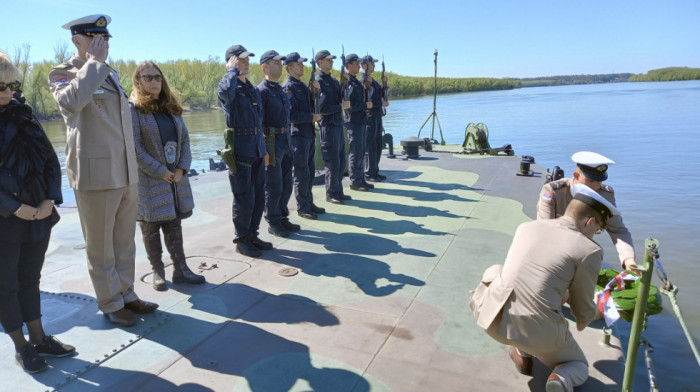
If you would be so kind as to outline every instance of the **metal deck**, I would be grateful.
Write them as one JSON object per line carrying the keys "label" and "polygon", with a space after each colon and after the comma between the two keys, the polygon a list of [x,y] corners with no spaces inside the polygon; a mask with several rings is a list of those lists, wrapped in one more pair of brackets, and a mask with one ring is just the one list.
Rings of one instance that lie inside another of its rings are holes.
{"label": "metal deck", "polygon": [[[191,178],[197,206],[193,217],[183,221],[186,255],[193,271],[201,264],[208,283],[202,286],[170,285],[171,268],[166,269],[169,290],[157,293],[150,286],[150,268],[137,227],[136,292],[142,298],[160,304],[156,313],[138,317],[136,327],[114,328],[98,311],[88,273],[77,211],[69,202],[59,209],[62,219],[54,230],[42,275],[42,302],[45,330],[78,348],[73,358],[49,359],[50,369],[35,375],[25,374],[14,362],[10,338],[0,339],[0,389],[10,391],[328,391],[542,391],[550,370],[535,360],[534,378],[519,375],[507,355],[507,347],[494,342],[476,324],[468,305],[468,295],[487,266],[503,262],[517,225],[534,217],[539,190],[544,181],[541,167],[534,165],[535,177],[518,177],[519,157],[470,156],[423,152],[420,160],[382,159],[379,166],[388,179],[366,194],[345,189],[354,198],[342,207],[325,202],[323,185],[313,188],[317,203],[328,211],[315,222],[299,218],[293,210],[291,220],[303,228],[286,239],[271,236],[263,219],[260,237],[274,243],[275,249],[254,260],[236,253],[232,243],[231,194],[226,172],[210,172]],[[620,345],[613,336],[613,346],[602,346],[602,323],[575,335],[589,358],[591,377],[578,391],[604,391],[618,389],[623,375]],[[286,277],[279,272],[291,266],[299,273]],[[295,210],[294,196],[289,209]]]}

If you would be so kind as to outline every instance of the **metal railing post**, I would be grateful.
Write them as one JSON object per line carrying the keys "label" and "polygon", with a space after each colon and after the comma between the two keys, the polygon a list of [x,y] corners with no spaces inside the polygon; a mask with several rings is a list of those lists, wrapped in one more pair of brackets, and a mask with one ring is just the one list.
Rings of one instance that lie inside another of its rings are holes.
{"label": "metal railing post", "polygon": [[652,238],[648,238],[645,242],[645,251],[643,267],[636,270],[642,273],[639,282],[637,298],[634,312],[628,345],[622,389],[623,392],[631,392],[633,387],[635,370],[638,352],[641,341],[641,334],[647,311],[647,302],[653,270],[653,258],[658,256],[658,241]]}

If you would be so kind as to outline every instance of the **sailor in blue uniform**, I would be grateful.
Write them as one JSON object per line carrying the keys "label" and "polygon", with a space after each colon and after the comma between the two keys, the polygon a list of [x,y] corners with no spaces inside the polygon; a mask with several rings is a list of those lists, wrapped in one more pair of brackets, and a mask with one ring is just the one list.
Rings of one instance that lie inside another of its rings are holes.
{"label": "sailor in blue uniform", "polygon": [[232,216],[236,235],[234,241],[238,252],[249,257],[257,257],[261,255],[260,250],[272,249],[272,244],[258,239],[258,231],[265,204],[264,185],[264,166],[267,159],[264,136],[262,130],[262,104],[259,92],[246,77],[249,70],[249,57],[254,55],[241,45],[232,45],[225,53],[227,71],[218,86],[217,92],[219,100],[225,114],[226,126],[234,130],[234,149],[236,172],[229,171],[229,177],[233,198]]}
{"label": "sailor in blue uniform", "polygon": [[347,70],[350,107],[349,112],[349,118],[346,118],[344,125],[348,133],[349,149],[349,170],[351,183],[350,188],[353,190],[366,192],[374,186],[365,183],[363,165],[365,151],[366,138],[365,131],[367,116],[364,110],[373,108],[372,102],[365,102],[364,86],[357,79],[355,75],[360,71],[359,57],[355,54],[349,54],[346,58],[346,62],[345,66]]}
{"label": "sailor in blue uniform", "polygon": [[381,122],[384,106],[388,106],[388,101],[385,105],[382,99],[382,87],[371,75],[378,60],[373,58],[371,55],[365,55],[360,62],[364,72],[359,79],[360,83],[364,86],[367,91],[368,101],[372,102],[372,108],[368,110],[368,115],[366,129],[365,180],[372,182],[381,182],[378,165],[382,147]]}
{"label": "sailor in blue uniform", "polygon": [[[293,166],[293,181],[297,206],[297,212],[299,216],[309,219],[318,219],[316,214],[324,213],[325,209],[316,206],[313,202],[312,190],[315,173],[315,134],[314,123],[321,121],[321,113],[314,113],[312,94],[308,86],[300,79],[304,73],[304,62],[308,60],[302,57],[296,52],[289,53],[283,63],[287,68],[288,77],[283,87],[290,101],[290,117],[291,147]],[[312,84],[317,91],[320,87],[319,82],[314,80]]]}
{"label": "sailor in blue uniform", "polygon": [[263,127],[269,159],[269,163],[265,170],[265,218],[269,225],[268,232],[279,237],[288,237],[291,231],[298,231],[301,226],[291,223],[288,218],[289,211],[287,206],[292,192],[292,160],[290,148],[289,121],[290,106],[288,97],[278,82],[282,72],[282,61],[287,59],[274,50],[270,50],[261,55],[261,65],[266,78],[257,87],[261,95],[263,111]]}
{"label": "sailor in blue uniform", "polygon": [[350,108],[350,102],[341,99],[341,87],[339,82],[329,74],[333,66],[333,61],[336,57],[326,50],[321,50],[314,55],[321,72],[315,77],[320,85],[320,108],[322,116],[320,127],[321,150],[325,168],[326,201],[336,204],[344,204],[344,200],[351,198],[344,195],[342,187],[343,172],[346,164],[345,149],[345,140],[343,134],[343,125],[341,111]]}

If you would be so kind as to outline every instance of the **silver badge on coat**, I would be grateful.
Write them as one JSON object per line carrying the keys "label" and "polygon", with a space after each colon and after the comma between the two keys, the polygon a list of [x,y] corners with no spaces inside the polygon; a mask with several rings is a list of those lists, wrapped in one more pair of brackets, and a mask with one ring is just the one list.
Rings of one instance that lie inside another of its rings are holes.
{"label": "silver badge on coat", "polygon": [[167,165],[168,164],[174,164],[176,159],[177,149],[177,143],[174,141],[168,141],[164,146],[164,152]]}

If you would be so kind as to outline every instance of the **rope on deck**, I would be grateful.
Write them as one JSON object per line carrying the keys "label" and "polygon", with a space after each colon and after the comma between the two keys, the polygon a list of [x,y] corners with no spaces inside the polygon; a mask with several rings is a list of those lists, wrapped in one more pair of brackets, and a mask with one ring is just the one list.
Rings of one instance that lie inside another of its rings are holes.
{"label": "rope on deck", "polygon": [[681,325],[698,364],[700,367],[700,355],[687,326],[684,320],[680,307],[677,302],[676,295],[678,291],[678,287],[674,286],[667,277],[658,257],[654,259],[654,261],[656,266],[657,274],[664,284],[660,289],[661,293],[662,293],[669,297],[674,311]]}

